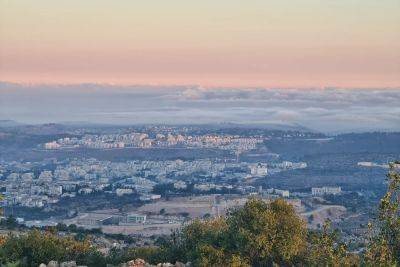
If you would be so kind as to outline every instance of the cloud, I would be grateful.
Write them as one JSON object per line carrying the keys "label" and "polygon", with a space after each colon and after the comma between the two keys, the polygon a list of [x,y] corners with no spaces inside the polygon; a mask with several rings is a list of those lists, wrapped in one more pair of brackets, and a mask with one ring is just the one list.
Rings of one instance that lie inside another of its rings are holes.
{"label": "cloud", "polygon": [[0,83],[0,119],[11,119],[22,122],[34,123],[72,121],[83,121],[125,124],[144,123],[219,123],[223,122],[242,123],[279,123],[291,125],[300,125],[324,132],[338,132],[358,130],[393,130],[400,131],[400,89],[259,89],[235,89],[223,88],[140,86],[124,86],[85,84],[75,85],[24,85]]}

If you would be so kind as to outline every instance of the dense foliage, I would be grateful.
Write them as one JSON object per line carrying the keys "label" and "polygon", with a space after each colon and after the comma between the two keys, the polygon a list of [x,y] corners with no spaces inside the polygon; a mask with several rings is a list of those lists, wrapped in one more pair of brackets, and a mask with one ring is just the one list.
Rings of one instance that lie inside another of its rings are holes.
{"label": "dense foliage", "polygon": [[[388,190],[381,200],[379,210],[378,226],[379,226],[377,235],[371,235],[365,259],[367,264],[373,266],[373,265],[388,266],[398,266],[400,263],[400,174],[398,170],[400,162],[391,164],[389,172],[387,176],[388,180]],[[374,229],[372,224],[369,225],[371,233]]]}
{"label": "dense foliage", "polygon": [[20,266],[39,266],[40,263],[47,262],[51,260],[63,261],[74,260],[84,263],[90,263],[90,259],[98,255],[100,259],[102,256],[99,252],[92,248],[87,241],[77,241],[70,237],[60,237],[53,233],[49,232],[41,232],[37,230],[33,230],[27,234],[18,236],[11,235],[2,241],[0,252],[0,258],[2,264],[9,262],[18,262]]}
{"label": "dense foliage", "polygon": [[199,266],[263,266],[275,263],[286,265],[295,262],[304,251],[306,243],[306,230],[304,222],[297,216],[292,206],[281,200],[268,203],[253,199],[246,203],[244,207],[234,211],[225,218],[219,218],[201,221],[197,220],[165,239],[159,241],[161,254],[162,252],[168,261],[190,261]]}

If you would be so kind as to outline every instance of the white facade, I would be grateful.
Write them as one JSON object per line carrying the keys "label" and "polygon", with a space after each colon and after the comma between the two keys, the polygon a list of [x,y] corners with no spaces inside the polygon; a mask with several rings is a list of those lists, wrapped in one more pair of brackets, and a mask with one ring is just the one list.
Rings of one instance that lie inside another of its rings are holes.
{"label": "white facade", "polygon": [[330,194],[336,195],[341,193],[341,187],[314,187],[316,188],[312,188],[312,195],[315,196],[320,196]]}
{"label": "white facade", "polygon": [[287,190],[283,190],[271,188],[272,189],[266,189],[267,193],[272,194],[278,195],[282,197],[288,198],[290,196],[290,192]]}
{"label": "white facade", "polygon": [[46,148],[44,149],[57,149],[61,147],[62,146],[55,141],[53,141],[51,142],[45,143],[44,147]]}
{"label": "white facade", "polygon": [[132,194],[133,192],[133,190],[128,188],[127,189],[123,188],[120,188],[116,189],[116,192],[117,196],[121,196],[127,194]]}
{"label": "white facade", "polygon": [[266,176],[268,173],[267,167],[261,164],[255,164],[257,165],[252,165],[250,168],[251,175],[255,177],[259,177]]}
{"label": "white facade", "polygon": [[126,217],[126,223],[139,224],[144,224],[146,221],[146,215],[134,214],[133,212],[132,214],[128,214]]}

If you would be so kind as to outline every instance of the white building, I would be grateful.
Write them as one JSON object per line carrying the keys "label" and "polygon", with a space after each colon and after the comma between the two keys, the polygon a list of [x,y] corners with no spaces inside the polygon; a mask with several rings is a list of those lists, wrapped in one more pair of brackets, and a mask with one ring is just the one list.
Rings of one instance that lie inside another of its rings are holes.
{"label": "white building", "polygon": [[57,149],[61,147],[62,146],[55,141],[52,142],[49,142],[44,144],[45,149]]}
{"label": "white building", "polygon": [[19,180],[20,176],[20,174],[18,173],[12,173],[7,176],[7,181],[9,182],[13,182]]}
{"label": "white building", "polygon": [[79,189],[78,192],[80,194],[91,194],[93,191],[93,189],[89,188],[81,188],[83,189]]}
{"label": "white building", "polygon": [[113,216],[108,214],[104,214],[88,213],[89,214],[84,214],[77,219],[77,223],[78,225],[93,226],[100,226],[104,224],[108,221],[111,221],[113,217]]}
{"label": "white building", "polygon": [[142,215],[134,213],[131,213],[126,216],[126,223],[129,224],[142,224],[146,223],[146,215]]}
{"label": "white building", "polygon": [[70,173],[66,170],[62,169],[56,169],[54,172],[54,178],[58,180],[68,180],[70,179],[69,174]]}
{"label": "white building", "polygon": [[176,182],[175,182],[173,186],[174,186],[175,189],[185,189],[187,188],[187,184],[183,181],[178,181]]}
{"label": "white building", "polygon": [[117,196],[121,196],[127,194],[132,194],[133,192],[133,190],[129,188],[120,188],[116,189],[116,192]]}
{"label": "white building", "polygon": [[51,182],[53,178],[52,172],[50,171],[42,171],[39,176],[38,179],[39,181],[44,182]]}
{"label": "white building", "polygon": [[34,178],[34,174],[32,173],[25,173],[21,175],[21,178],[24,183],[32,182]]}
{"label": "white building", "polygon": [[360,166],[366,167],[370,167],[374,166],[374,163],[372,162],[358,162],[357,165]]}
{"label": "white building", "polygon": [[271,188],[266,190],[268,194],[273,194],[278,195],[282,197],[287,198],[290,196],[290,192],[287,190],[283,190]]}
{"label": "white building", "polygon": [[142,195],[138,198],[142,201],[148,201],[157,200],[161,198],[161,195],[157,194],[144,194],[146,195]]}
{"label": "white building", "polygon": [[53,185],[55,186],[49,186],[47,192],[49,195],[54,196],[61,196],[62,194],[62,186],[58,185]]}
{"label": "white building", "polygon": [[341,187],[313,187],[312,190],[312,195],[315,196],[319,196],[331,194],[336,195],[341,193]]}
{"label": "white building", "polygon": [[252,165],[250,167],[251,175],[254,177],[262,177],[267,175],[268,173],[267,167],[266,166],[259,163],[258,164]]}

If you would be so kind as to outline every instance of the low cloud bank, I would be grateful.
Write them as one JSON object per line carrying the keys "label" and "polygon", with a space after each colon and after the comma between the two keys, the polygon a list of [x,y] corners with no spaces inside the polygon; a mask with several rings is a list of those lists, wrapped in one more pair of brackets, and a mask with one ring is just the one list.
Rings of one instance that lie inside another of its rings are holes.
{"label": "low cloud bank", "polygon": [[190,124],[203,123],[214,123],[267,124],[276,124],[299,125],[315,130],[325,132],[380,131],[400,131],[400,89],[239,89],[188,87],[121,86],[88,84],[72,85],[25,85],[0,83],[0,119],[9,119],[27,123],[64,122],[85,121],[97,123],[131,124],[142,123]]}

